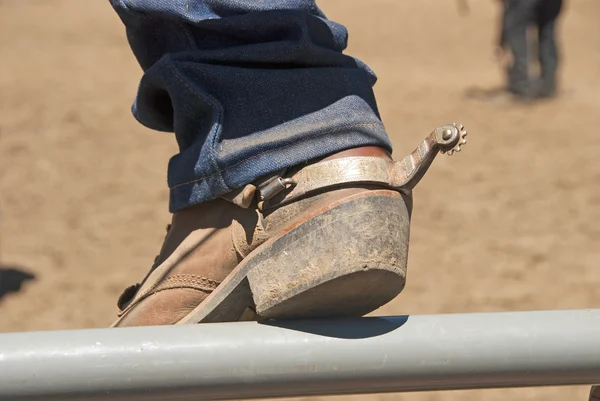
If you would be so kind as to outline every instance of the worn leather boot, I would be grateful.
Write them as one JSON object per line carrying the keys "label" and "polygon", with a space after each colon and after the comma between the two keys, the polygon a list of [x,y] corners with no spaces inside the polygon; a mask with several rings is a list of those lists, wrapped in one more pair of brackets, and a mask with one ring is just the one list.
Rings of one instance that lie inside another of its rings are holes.
{"label": "worn leather boot", "polygon": [[413,153],[399,162],[394,162],[385,150],[374,147],[356,148],[288,169],[280,174],[264,178],[224,197],[175,213],[161,250],[150,272],[142,282],[125,290],[118,302],[120,313],[112,327],[234,321],[242,320],[361,316],[378,308],[396,297],[405,286],[412,191],[439,151],[452,153],[465,143],[463,126],[447,125],[434,130]]}

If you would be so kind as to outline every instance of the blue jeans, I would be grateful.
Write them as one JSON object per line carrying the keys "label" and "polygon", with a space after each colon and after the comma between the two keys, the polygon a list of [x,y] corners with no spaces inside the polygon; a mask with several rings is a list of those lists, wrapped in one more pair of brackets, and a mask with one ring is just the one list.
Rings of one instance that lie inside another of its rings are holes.
{"label": "blue jeans", "polygon": [[267,175],[309,160],[359,146],[381,146],[391,152],[391,145],[380,118],[372,88],[376,80],[374,73],[362,62],[342,53],[347,44],[347,31],[343,26],[327,19],[312,0],[110,0],[125,25],[129,43],[144,72],[132,110],[139,122],[154,130],[174,132],[180,151],[169,162],[170,211],[174,212],[198,203],[214,199]]}
{"label": "blue jeans", "polygon": [[[509,91],[523,96],[539,95],[553,95],[556,88],[556,75],[559,59],[555,36],[556,22],[562,9],[562,0],[505,0],[505,11],[503,21],[503,36],[513,55],[513,62],[507,71]],[[537,27],[538,35],[538,57],[541,69],[541,76],[537,84],[530,78],[529,69],[530,55],[531,51],[527,36],[528,30],[532,26]]]}

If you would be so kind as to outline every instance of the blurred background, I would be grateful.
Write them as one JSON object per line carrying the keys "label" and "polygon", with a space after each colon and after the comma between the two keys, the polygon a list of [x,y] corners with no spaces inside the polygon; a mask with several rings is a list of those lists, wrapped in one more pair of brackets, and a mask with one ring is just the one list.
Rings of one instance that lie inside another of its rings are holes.
{"label": "blurred background", "polygon": [[[600,141],[600,2],[596,0],[569,0],[559,23],[559,41],[562,53],[558,98],[527,104],[472,95],[504,86],[503,72],[493,53],[501,7],[496,0],[471,0],[469,15],[460,14],[456,2],[448,0],[321,0],[319,4],[330,19],[346,24],[350,34],[348,53],[366,62],[380,77],[375,89],[384,123],[393,141],[397,160],[409,152],[436,126],[450,122],[462,122],[471,133],[465,150],[451,158],[440,155],[416,190],[407,288],[398,298],[373,314],[378,315],[588,308],[600,308]],[[0,0],[0,332],[107,327],[116,318],[116,299],[123,289],[145,275],[161,245],[168,221],[166,166],[177,147],[171,134],[153,132],[139,125],[129,113],[141,71],[129,49],[122,24],[106,1],[56,0]],[[566,387],[355,396],[342,399],[422,401],[587,400],[588,387]]]}

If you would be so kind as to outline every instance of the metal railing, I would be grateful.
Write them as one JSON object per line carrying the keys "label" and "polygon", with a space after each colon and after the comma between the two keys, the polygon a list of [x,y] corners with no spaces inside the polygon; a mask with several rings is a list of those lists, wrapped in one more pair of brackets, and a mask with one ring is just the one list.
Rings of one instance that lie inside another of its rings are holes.
{"label": "metal railing", "polygon": [[534,386],[590,384],[600,383],[600,310],[583,310],[379,317],[343,320],[294,321],[271,323],[249,322],[0,334],[0,400],[82,400],[86,399],[120,401],[141,400],[218,400],[297,396]]}

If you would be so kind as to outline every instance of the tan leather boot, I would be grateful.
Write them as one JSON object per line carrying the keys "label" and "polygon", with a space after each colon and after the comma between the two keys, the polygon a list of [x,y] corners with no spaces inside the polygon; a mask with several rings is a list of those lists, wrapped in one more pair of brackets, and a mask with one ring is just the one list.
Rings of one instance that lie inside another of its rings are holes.
{"label": "tan leather boot", "polygon": [[151,270],[142,283],[128,288],[119,299],[120,314],[113,326],[156,325],[245,320],[258,318],[267,319],[361,316],[375,310],[397,296],[405,285],[412,189],[424,174],[438,152],[459,150],[466,134],[462,126],[446,125],[433,131],[413,153],[399,162],[394,162],[383,149],[371,147],[359,148],[341,152],[322,160],[291,168],[280,175],[261,180],[227,196],[175,213],[160,253]]}

